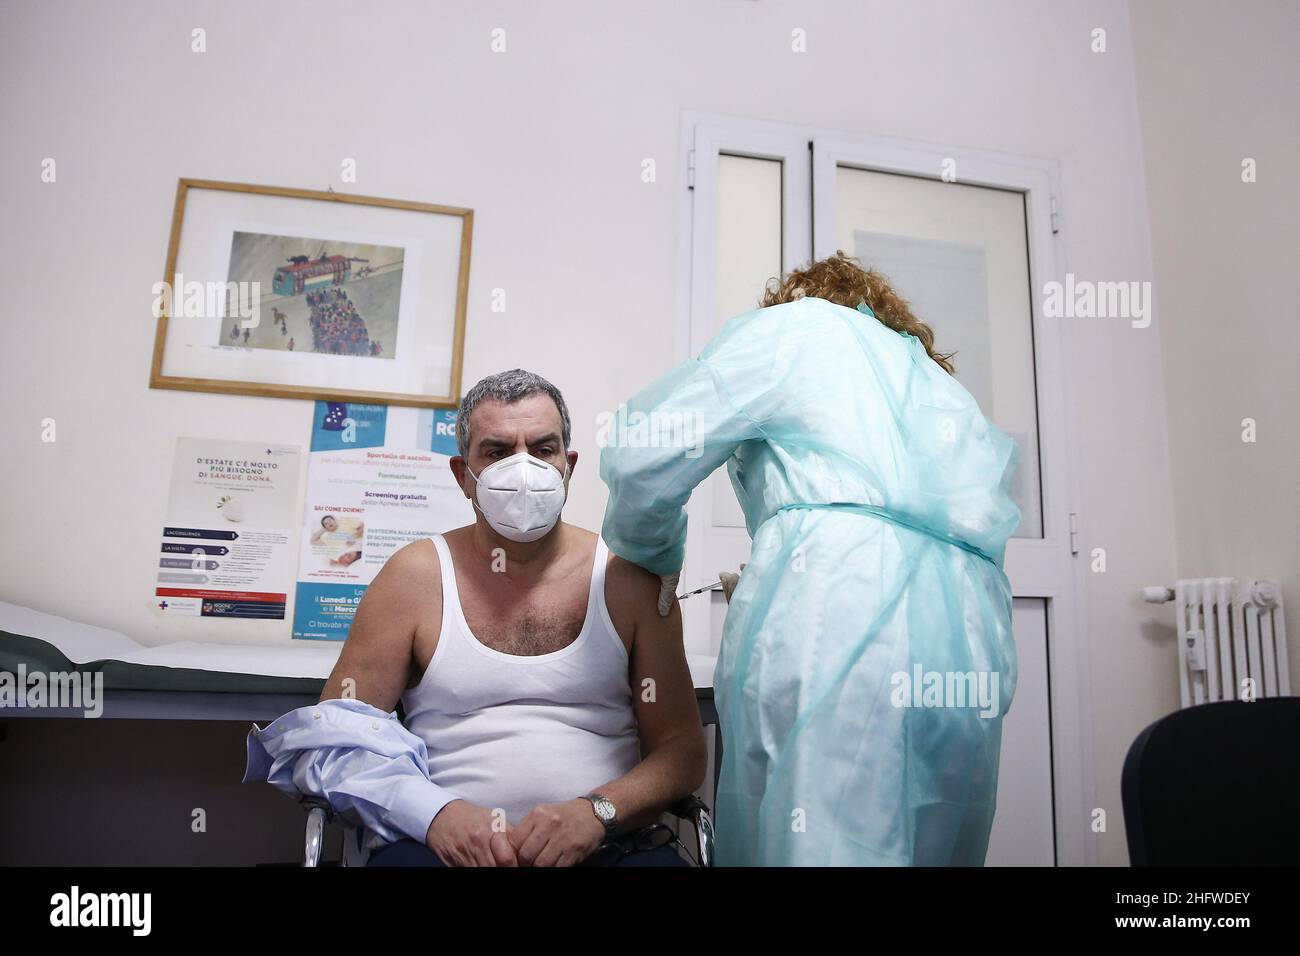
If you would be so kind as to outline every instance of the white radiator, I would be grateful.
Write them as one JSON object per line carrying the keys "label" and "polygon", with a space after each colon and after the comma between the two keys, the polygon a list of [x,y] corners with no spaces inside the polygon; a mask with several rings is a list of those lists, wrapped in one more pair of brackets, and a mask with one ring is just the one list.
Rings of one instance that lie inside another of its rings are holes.
{"label": "white radiator", "polygon": [[1280,586],[1277,581],[1228,578],[1179,579],[1175,588],[1146,588],[1143,597],[1153,603],[1174,602],[1177,621],[1181,707],[1223,700],[1289,696],[1290,688],[1283,604]]}

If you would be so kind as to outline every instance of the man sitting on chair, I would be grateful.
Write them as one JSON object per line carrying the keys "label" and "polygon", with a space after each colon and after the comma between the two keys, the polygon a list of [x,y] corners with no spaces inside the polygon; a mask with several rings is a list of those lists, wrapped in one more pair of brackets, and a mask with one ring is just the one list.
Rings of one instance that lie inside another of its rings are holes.
{"label": "man sitting on chair", "polygon": [[[707,760],[704,734],[683,647],[680,610],[658,614],[659,578],[611,554],[597,535],[558,520],[578,454],[570,449],[570,418],[559,390],[536,374],[515,370],[488,377],[468,392],[460,406],[452,472],[475,508],[475,524],[406,545],[390,558],[366,591],[319,704],[297,710],[250,734],[248,779],[265,779],[286,792],[321,796],[348,821],[368,828],[371,865],[562,866],[594,861],[601,845],[644,827],[703,782]],[[621,865],[669,865],[685,862],[669,847],[619,856]],[[401,697],[406,726],[392,713]]]}

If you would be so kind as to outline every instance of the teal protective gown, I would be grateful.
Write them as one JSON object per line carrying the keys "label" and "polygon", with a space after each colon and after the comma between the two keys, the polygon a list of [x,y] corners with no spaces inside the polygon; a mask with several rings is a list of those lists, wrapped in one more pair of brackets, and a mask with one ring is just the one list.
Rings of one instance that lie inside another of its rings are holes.
{"label": "teal protective gown", "polygon": [[1009,583],[1002,569],[1006,541],[1020,520],[1008,490],[1018,456],[1014,442],[985,419],[970,393],[930,359],[917,338],[889,330],[864,305],[854,310],[813,297],[734,317],[697,359],[681,364],[631,399],[602,453],[600,471],[611,493],[601,533],[613,552],[659,575],[682,567],[687,520],[684,507],[693,489],[725,461],[753,540],[751,554],[729,607],[713,686],[725,749],[715,808],[718,865],[983,865],[994,813],[1003,718],[1017,683]]}

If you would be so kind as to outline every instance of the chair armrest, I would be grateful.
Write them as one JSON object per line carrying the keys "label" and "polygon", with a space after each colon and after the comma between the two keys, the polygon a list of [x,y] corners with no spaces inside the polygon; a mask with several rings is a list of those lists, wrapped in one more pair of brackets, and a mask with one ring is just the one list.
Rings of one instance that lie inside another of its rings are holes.
{"label": "chair armrest", "polygon": [[697,795],[691,794],[671,805],[668,810],[672,815],[681,819],[694,820],[696,814],[701,810],[707,813],[709,808]]}
{"label": "chair armrest", "polygon": [[680,819],[688,820],[692,823],[697,835],[699,865],[703,867],[712,866],[714,853],[714,831],[709,807],[698,796],[691,794],[671,806],[668,812]]}
{"label": "chair armrest", "polygon": [[320,806],[310,806],[308,810],[308,814],[305,835],[303,867],[318,867],[323,845],[325,826],[328,821],[328,809]]}
{"label": "chair armrest", "polygon": [[328,816],[332,817],[333,815],[328,801],[323,798],[304,794],[299,796],[298,803],[306,810],[310,810],[316,808],[322,809]]}

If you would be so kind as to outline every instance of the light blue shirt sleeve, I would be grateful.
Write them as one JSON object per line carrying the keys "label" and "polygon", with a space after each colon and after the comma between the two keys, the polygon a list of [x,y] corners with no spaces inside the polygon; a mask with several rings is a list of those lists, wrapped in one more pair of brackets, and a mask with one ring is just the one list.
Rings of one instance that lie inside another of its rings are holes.
{"label": "light blue shirt sleeve", "polygon": [[425,742],[402,726],[397,717],[356,699],[335,699],[290,711],[260,731],[255,724],[247,737],[247,766],[243,782],[264,781],[292,796],[309,795],[327,800],[332,810],[354,825],[363,825],[387,844],[408,837],[423,844],[432,820],[449,802],[461,798],[430,781]]}

